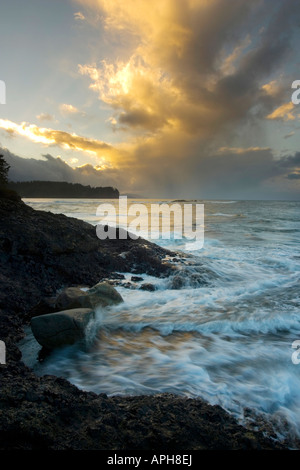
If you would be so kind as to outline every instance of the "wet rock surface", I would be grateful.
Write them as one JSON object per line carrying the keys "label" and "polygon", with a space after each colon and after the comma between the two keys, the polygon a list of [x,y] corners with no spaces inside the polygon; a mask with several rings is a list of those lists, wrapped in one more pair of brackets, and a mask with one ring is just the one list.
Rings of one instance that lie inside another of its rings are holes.
{"label": "wet rock surface", "polygon": [[31,329],[36,339],[40,345],[49,350],[66,345],[71,345],[85,337],[85,331],[88,324],[94,317],[94,313],[92,309],[84,308],[77,308],[33,317],[31,320]]}
{"label": "wet rock surface", "polygon": [[4,384],[1,391],[0,408],[1,417],[0,449],[40,449],[67,450],[108,449],[170,451],[212,449],[241,449],[248,450],[280,448],[280,446],[265,438],[261,433],[248,431],[238,424],[220,406],[211,406],[200,400],[181,398],[168,394],[152,396],[122,397],[108,397],[102,394],[98,395],[81,391],[64,379],[47,376],[39,378],[35,376],[25,366],[13,371],[6,370],[3,374]]}
{"label": "wet rock surface", "polygon": [[56,308],[53,302],[58,290],[66,287],[82,285],[91,287],[103,279],[117,279],[116,271],[157,276],[169,276],[175,271],[166,259],[173,254],[144,240],[118,240],[99,241],[95,235],[95,228],[81,221],[63,216],[34,210],[19,201],[0,198],[0,339],[5,341],[7,350],[7,365],[0,365],[0,450],[24,449],[29,450],[50,449],[59,450],[118,449],[153,450],[157,451],[211,449],[282,449],[283,445],[264,436],[262,432],[245,428],[219,406],[212,406],[199,399],[190,399],[167,394],[148,396],[109,397],[79,390],[66,380],[52,376],[37,377],[23,362],[17,343],[24,336],[23,327],[29,323],[31,318]]}
{"label": "wet rock surface", "polygon": [[[0,198],[0,307],[4,312],[0,318],[0,333],[5,336],[7,327],[13,322],[15,327],[20,326],[31,317],[30,311],[45,298],[56,296],[58,290],[67,287],[87,286],[91,288],[101,280],[120,277],[120,272],[140,272],[159,277],[169,275],[172,271],[172,265],[167,261],[163,261],[169,252],[143,239],[131,240],[99,240],[96,235],[95,227],[82,221],[59,214],[34,210],[22,202]],[[5,311],[9,317],[5,319]]]}
{"label": "wet rock surface", "polygon": [[120,303],[124,301],[121,296],[113,286],[105,282],[101,282],[88,289],[83,289],[79,287],[68,287],[62,290],[54,301],[54,307],[58,310],[63,310],[75,308],[95,308],[99,306],[106,306]]}

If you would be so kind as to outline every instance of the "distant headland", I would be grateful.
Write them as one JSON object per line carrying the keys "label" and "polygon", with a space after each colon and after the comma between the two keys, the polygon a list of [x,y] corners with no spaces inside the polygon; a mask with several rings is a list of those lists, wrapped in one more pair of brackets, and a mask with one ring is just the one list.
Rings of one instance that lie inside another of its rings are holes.
{"label": "distant headland", "polygon": [[23,198],[91,198],[95,199],[100,198],[119,198],[119,193],[118,189],[111,187],[94,187],[82,185],[78,183],[59,182],[51,181],[30,181],[28,182],[9,182],[6,187],[11,190],[15,191]]}

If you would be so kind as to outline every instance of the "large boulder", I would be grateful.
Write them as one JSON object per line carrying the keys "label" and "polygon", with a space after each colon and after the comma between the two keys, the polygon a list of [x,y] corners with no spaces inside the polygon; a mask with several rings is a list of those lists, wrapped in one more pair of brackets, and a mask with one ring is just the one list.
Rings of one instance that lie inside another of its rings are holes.
{"label": "large boulder", "polygon": [[87,325],[94,316],[94,313],[92,309],[82,308],[80,309],[72,309],[38,316],[31,318],[31,328],[34,335],[39,344],[47,349],[53,349],[61,346],[74,344],[76,342],[84,338]]}
{"label": "large boulder", "polygon": [[56,308],[60,310],[65,310],[77,308],[91,308],[93,309],[100,305],[104,307],[122,302],[123,300],[121,296],[113,286],[105,282],[100,282],[91,288],[86,290],[85,291],[78,287],[69,287],[64,289],[58,296],[55,303]]}
{"label": "large boulder", "polygon": [[57,310],[66,310],[80,308],[92,308],[91,302],[90,302],[86,292],[81,289],[82,288],[76,287],[68,287],[64,289],[58,296],[55,302],[55,306]]}
{"label": "large boulder", "polygon": [[123,302],[123,298],[115,288],[111,285],[105,282],[100,282],[88,290],[86,293],[90,301],[93,308],[99,305],[106,306],[117,304]]}

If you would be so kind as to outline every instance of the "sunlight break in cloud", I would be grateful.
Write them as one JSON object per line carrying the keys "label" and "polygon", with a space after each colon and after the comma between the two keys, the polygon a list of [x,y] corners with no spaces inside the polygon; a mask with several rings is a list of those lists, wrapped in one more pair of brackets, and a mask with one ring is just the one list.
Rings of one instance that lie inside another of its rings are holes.
{"label": "sunlight break in cloud", "polygon": [[[73,10],[87,17],[93,15],[92,35],[84,34],[86,59],[80,51],[79,72],[86,77],[88,86],[95,92],[86,99],[83,91],[80,102],[91,107],[93,98],[102,101],[100,114],[104,122],[113,127],[115,141],[120,140],[113,147],[101,141],[66,132],[2,120],[2,127],[10,133],[17,133],[35,142],[88,152],[94,152],[98,159],[103,155],[109,163],[118,168],[126,181],[136,191],[154,195],[200,197],[205,194],[232,197],[233,190],[244,197],[246,185],[251,198],[251,191],[264,195],[264,182],[283,177],[287,188],[291,185],[281,167],[274,163],[274,152],[264,148],[274,143],[278,155],[278,132],[271,141],[264,137],[264,126],[271,130],[277,126],[276,120],[283,117],[288,120],[295,115],[292,109],[279,109],[288,99],[281,86],[288,80],[282,71],[294,68],[294,31],[300,20],[300,10],[294,8],[294,0],[251,0],[151,0],[72,0],[78,6]],[[66,95],[62,100],[64,105],[61,111],[66,119],[80,118],[81,114]],[[99,46],[95,42],[95,29],[99,25]],[[89,123],[87,118],[81,125],[85,130]],[[220,148],[241,150],[219,152]],[[87,82],[81,78],[84,87]]]}
{"label": "sunlight break in cloud", "polygon": [[[111,61],[102,59],[99,63],[79,64],[79,72],[90,77],[90,88],[96,92],[100,100],[111,106],[114,111],[114,118],[122,129],[127,129],[129,136],[137,131],[149,133],[181,133],[184,140],[189,134],[207,139],[226,129],[243,123],[255,107],[263,105],[261,90],[272,99],[273,109],[278,103],[275,87],[276,80],[270,83],[265,80],[283,58],[288,45],[286,31],[282,31],[285,41],[276,27],[278,20],[291,22],[291,6],[289,0],[284,4],[274,1],[278,7],[266,24],[262,24],[267,11],[259,0],[248,2],[216,0],[191,0],[184,2],[177,0],[129,1],[117,0],[111,2],[104,0],[77,0],[76,3],[98,10],[108,35],[112,34],[115,39],[119,33],[124,43],[128,37],[127,58]],[[275,119],[272,112],[267,119]],[[291,119],[291,114],[287,114],[286,119]]]}
{"label": "sunlight break in cloud", "polygon": [[47,128],[41,128],[33,124],[29,125],[25,123],[17,124],[8,120],[0,119],[0,127],[11,134],[16,134],[25,137],[34,142],[46,145],[56,145],[63,148],[92,153],[103,158],[107,158],[107,163],[109,163],[112,157],[117,154],[117,151],[111,146],[102,141],[87,138],[79,136],[74,133],[71,134],[66,132]]}
{"label": "sunlight break in cloud", "polygon": [[[110,2],[101,1],[88,1],[89,6],[101,9],[107,31],[122,31],[133,34],[136,42],[130,57],[127,61],[118,60],[112,63],[102,59],[100,67],[95,64],[79,65],[80,73],[88,75],[91,80],[90,88],[97,92],[100,99],[119,112],[117,119],[119,124],[132,131],[142,129],[147,132],[170,131],[179,132],[207,137],[228,121],[228,109],[233,120],[234,105],[228,106],[228,102],[232,96],[225,100],[223,91],[217,87],[224,73],[234,73],[244,51],[251,42],[250,35],[243,39],[239,47],[230,41],[229,53],[220,64],[220,57],[224,55],[222,40],[216,33],[207,28],[207,24],[214,18],[217,23],[216,27],[221,29],[232,23],[231,15],[235,11],[235,20],[241,19],[249,8],[235,1],[228,7],[231,14],[216,15],[221,2],[213,0],[210,7],[207,2],[201,1],[180,2],[172,0],[156,0],[152,2],[141,1],[137,3],[132,0],[125,2],[118,1]],[[210,44],[214,44],[213,50],[209,52]],[[219,62],[219,70],[214,66]],[[237,112],[236,119],[241,114]]]}
{"label": "sunlight break in cloud", "polygon": [[[244,1],[236,0],[154,0],[150,2],[145,0],[73,0],[76,4],[94,11],[107,40],[116,47],[115,53],[107,56],[93,54],[93,61],[79,64],[79,72],[89,77],[89,85],[99,99],[112,109],[110,121],[115,132],[122,130],[119,134],[132,158],[132,164],[129,171],[139,188],[157,190],[178,195],[180,190],[200,195],[204,189],[214,187],[217,193],[221,187],[230,192],[234,187],[243,192],[244,185],[255,188],[269,178],[274,178],[274,165],[272,152],[266,148],[262,139],[247,143],[248,149],[243,149],[243,141],[236,143],[236,135],[251,135],[249,126],[262,127],[267,115],[269,123],[278,119],[293,120],[293,111],[290,105],[283,108],[285,79],[282,73],[287,62],[294,31],[300,19],[300,12],[295,10],[293,0],[272,0],[272,9],[265,0]],[[215,162],[222,163],[222,172],[217,175]],[[240,177],[234,180],[236,174],[235,167],[239,167]],[[220,152],[220,148],[232,150]]]}

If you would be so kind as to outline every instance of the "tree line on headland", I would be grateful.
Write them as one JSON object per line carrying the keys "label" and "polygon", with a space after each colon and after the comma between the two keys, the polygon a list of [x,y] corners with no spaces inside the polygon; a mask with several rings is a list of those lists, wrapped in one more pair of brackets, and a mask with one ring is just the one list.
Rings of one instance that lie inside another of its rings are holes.
{"label": "tree line on headland", "polygon": [[29,182],[10,182],[7,184],[7,188],[17,192],[22,198],[96,198],[119,198],[119,192],[116,188],[110,187],[97,187],[85,186],[78,183],[59,182],[51,181],[31,181]]}
{"label": "tree line on headland", "polygon": [[50,181],[36,181],[14,182],[8,180],[8,172],[10,167],[7,163],[2,155],[0,155],[0,188],[5,188],[5,191],[15,191],[22,198],[91,198],[95,199],[102,198],[119,198],[119,193],[118,189],[109,186],[105,187],[92,187],[89,185],[86,186],[78,183],[74,183]]}

